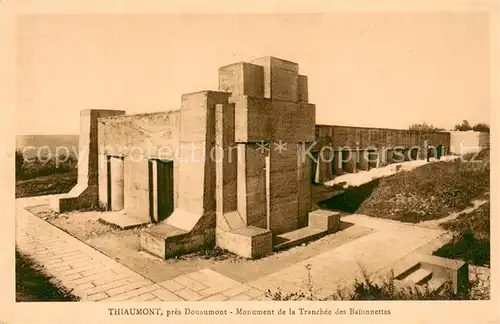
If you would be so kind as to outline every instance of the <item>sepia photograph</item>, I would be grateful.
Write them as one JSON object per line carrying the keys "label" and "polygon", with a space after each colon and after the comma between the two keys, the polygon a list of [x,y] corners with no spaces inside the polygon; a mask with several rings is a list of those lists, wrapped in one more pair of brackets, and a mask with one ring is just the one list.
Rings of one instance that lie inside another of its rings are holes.
{"label": "sepia photograph", "polygon": [[[492,299],[491,276],[498,266],[491,261],[490,228],[490,143],[495,143],[489,131],[493,123],[491,14],[487,11],[389,11],[302,13],[25,14],[15,17],[16,80],[14,133],[15,189],[15,227],[15,305],[105,303],[103,316],[207,316],[213,320],[219,315],[272,316],[282,313],[292,316],[347,315],[384,320],[396,311],[396,304],[365,304],[369,301],[450,302],[447,307],[460,309],[461,302],[488,302]],[[310,306],[274,302],[321,302]],[[232,307],[230,301],[249,302]]]}

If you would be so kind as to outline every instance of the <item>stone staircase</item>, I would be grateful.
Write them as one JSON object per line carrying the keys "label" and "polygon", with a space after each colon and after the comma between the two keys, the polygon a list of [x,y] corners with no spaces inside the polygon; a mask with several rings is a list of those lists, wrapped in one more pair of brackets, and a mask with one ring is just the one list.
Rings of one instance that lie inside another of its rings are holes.
{"label": "stone staircase", "polygon": [[457,292],[468,284],[468,269],[467,264],[461,261],[448,259],[430,255],[416,253],[399,262],[399,264],[393,270],[395,282],[402,287],[413,287],[424,291],[428,288],[430,292],[441,292],[447,283],[451,283],[453,291]]}
{"label": "stone staircase", "polygon": [[424,289],[428,288],[430,292],[438,292],[442,290],[446,284],[446,280],[435,275],[431,270],[423,268],[419,266],[416,266],[409,269],[405,272],[397,276],[396,279],[400,285],[405,286],[412,286]]}

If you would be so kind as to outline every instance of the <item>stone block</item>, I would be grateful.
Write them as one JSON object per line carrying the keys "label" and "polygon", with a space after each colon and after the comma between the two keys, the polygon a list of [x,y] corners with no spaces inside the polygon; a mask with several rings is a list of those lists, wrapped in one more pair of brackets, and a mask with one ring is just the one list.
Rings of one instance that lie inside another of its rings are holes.
{"label": "stone block", "polygon": [[299,75],[298,78],[298,101],[301,102],[308,102],[308,80],[307,76],[301,75]]}
{"label": "stone block", "polygon": [[258,258],[266,255],[272,252],[272,235],[271,231],[253,226],[246,227],[231,231],[216,231],[216,245],[242,257],[249,258]]}
{"label": "stone block", "polygon": [[309,226],[327,231],[331,233],[338,231],[340,228],[340,220],[341,216],[339,212],[324,210],[319,209],[309,213]]}
{"label": "stone block", "polygon": [[246,96],[234,98],[231,99],[234,104],[235,118],[235,142],[254,142],[269,141],[272,137],[271,130],[271,126],[269,118],[271,111],[271,102],[269,99]]}
{"label": "stone block", "polygon": [[240,62],[222,67],[219,70],[219,91],[230,92],[233,97],[245,96],[246,95],[254,97],[264,97],[264,70],[262,66],[244,62]]}
{"label": "stone block", "polygon": [[263,66],[264,76],[264,97],[272,99],[285,100],[297,102],[298,100],[298,72],[299,68],[297,63],[292,62],[272,57],[262,57],[251,61],[254,64]]}

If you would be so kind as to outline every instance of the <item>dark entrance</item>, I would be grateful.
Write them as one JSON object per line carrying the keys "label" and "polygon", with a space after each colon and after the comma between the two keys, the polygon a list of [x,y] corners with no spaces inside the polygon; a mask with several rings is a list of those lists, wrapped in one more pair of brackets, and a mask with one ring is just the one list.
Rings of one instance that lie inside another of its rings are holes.
{"label": "dark entrance", "polygon": [[173,161],[167,160],[157,160],[157,195],[158,221],[162,221],[172,214],[174,210],[174,180]]}

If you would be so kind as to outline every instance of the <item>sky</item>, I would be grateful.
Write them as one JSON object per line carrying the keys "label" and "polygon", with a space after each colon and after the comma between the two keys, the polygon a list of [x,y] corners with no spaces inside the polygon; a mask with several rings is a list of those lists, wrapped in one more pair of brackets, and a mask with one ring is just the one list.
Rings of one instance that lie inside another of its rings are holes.
{"label": "sky", "polygon": [[410,124],[424,122],[448,129],[466,119],[472,124],[482,122],[489,123],[490,100],[489,75],[489,24],[487,13],[345,13],[286,15],[126,15],[23,16],[18,22],[17,49],[17,134],[78,134],[79,112],[83,109],[116,109],[134,113],[151,112],[180,109],[181,94],[204,90],[218,90],[218,67],[263,56],[273,56],[297,62],[301,73],[309,77],[309,102],[316,104],[316,123],[323,124],[400,128],[407,128]]}

